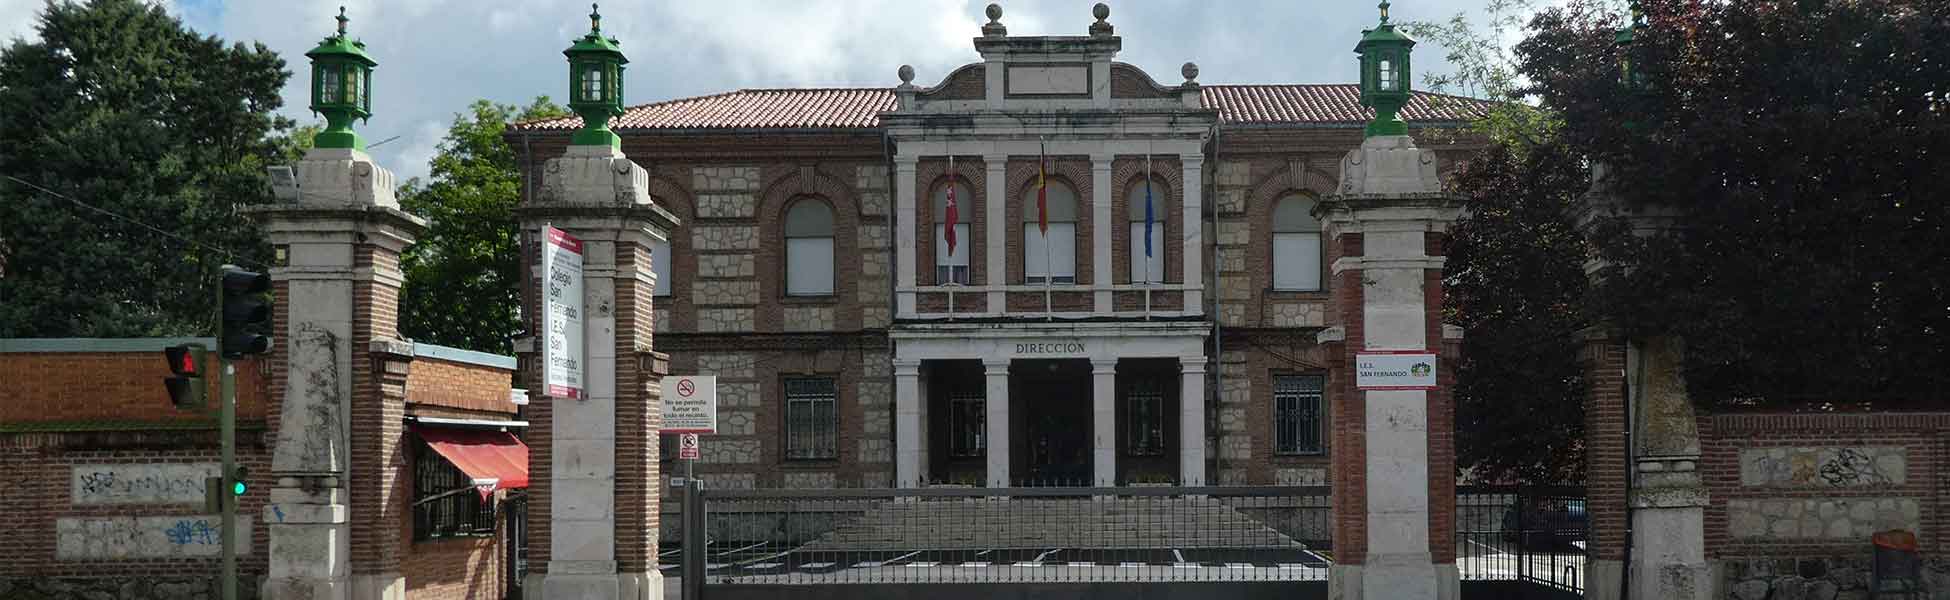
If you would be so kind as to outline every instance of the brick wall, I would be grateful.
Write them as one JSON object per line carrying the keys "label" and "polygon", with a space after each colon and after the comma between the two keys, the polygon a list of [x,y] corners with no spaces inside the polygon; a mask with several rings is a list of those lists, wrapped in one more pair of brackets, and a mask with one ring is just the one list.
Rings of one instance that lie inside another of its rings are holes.
{"label": "brick wall", "polygon": [[504,369],[455,361],[418,357],[413,360],[407,380],[406,402],[425,407],[437,407],[513,415],[515,407],[508,398],[514,372]]}
{"label": "brick wall", "polygon": [[1623,560],[1625,549],[1626,514],[1628,461],[1625,431],[1627,420],[1624,380],[1626,352],[1625,345],[1608,331],[1595,329],[1587,332],[1582,356],[1583,372],[1587,385],[1584,399],[1587,503],[1590,522],[1591,549],[1596,560]]}
{"label": "brick wall", "polygon": [[[204,417],[196,413],[178,410],[172,405],[162,380],[171,374],[158,342],[154,351],[110,352],[0,353],[0,373],[16,374],[0,390],[0,424],[105,421],[127,422],[196,420]],[[266,417],[264,360],[248,359],[237,362],[236,385],[239,421],[260,421]],[[208,406],[215,407],[220,381],[214,360],[205,366]]]}
{"label": "brick wall", "polygon": [[1927,560],[1925,575],[1938,599],[1950,595],[1950,534],[1950,467],[1950,413],[1793,414],[1733,413],[1701,416],[1698,421],[1702,453],[1699,467],[1712,499],[1704,517],[1708,559],[1718,561],[1723,574],[1720,584],[1730,595],[1759,594],[1768,597],[1844,597],[1865,591],[1871,558],[1870,534],[1898,527],[1915,533]]}

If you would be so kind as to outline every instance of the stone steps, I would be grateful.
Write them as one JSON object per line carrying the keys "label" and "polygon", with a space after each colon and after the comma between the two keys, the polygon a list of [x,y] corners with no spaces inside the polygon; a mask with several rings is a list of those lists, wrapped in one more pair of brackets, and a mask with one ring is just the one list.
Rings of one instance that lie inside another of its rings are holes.
{"label": "stone steps", "polygon": [[867,551],[900,549],[1117,548],[1273,548],[1302,549],[1304,545],[1227,506],[1209,499],[1166,498],[962,499],[886,502],[806,545],[806,551]]}

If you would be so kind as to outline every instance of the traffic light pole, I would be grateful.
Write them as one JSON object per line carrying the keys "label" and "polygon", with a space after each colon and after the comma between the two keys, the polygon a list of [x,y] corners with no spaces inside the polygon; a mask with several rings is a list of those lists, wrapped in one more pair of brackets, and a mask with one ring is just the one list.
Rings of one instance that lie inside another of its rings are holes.
{"label": "traffic light pole", "polygon": [[234,382],[234,364],[229,360],[220,356],[221,399],[220,404],[221,469],[223,474],[221,524],[221,553],[222,558],[221,575],[221,600],[237,600],[236,546],[236,517],[239,499],[235,492],[235,432],[236,404]]}

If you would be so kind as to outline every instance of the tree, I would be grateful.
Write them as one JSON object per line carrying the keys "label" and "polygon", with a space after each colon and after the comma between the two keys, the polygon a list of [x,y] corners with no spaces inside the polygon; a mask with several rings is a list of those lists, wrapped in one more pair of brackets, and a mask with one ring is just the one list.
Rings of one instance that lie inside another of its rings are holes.
{"label": "tree", "polygon": [[[214,36],[201,36],[157,6],[132,0],[93,0],[84,4],[49,1],[40,16],[37,41],[16,40],[0,52],[0,173],[73,199],[67,200],[9,179],[0,182],[0,337],[69,336],[107,337],[205,334],[213,329],[216,270],[225,262],[262,266],[269,252],[255,226],[235,209],[270,198],[263,167],[276,157],[275,134],[291,126],[272,112],[282,104],[278,93],[289,76],[283,60],[261,44],[227,46]],[[83,207],[83,203],[198,242],[190,245],[132,222]]]}
{"label": "tree", "polygon": [[1686,376],[1694,399],[1708,406],[1755,406],[1833,409],[1838,403],[1897,407],[1941,406],[1940,393],[1950,381],[1950,220],[1941,173],[1950,172],[1950,4],[1928,0],[1780,0],[1724,3],[1646,0],[1647,23],[1624,54],[1645,85],[1629,88],[1620,83],[1621,53],[1612,42],[1619,21],[1587,0],[1540,13],[1519,49],[1520,71],[1542,102],[1563,115],[1562,136],[1580,154],[1605,163],[1615,178],[1610,192],[1628,207],[1674,210],[1683,228],[1641,240],[1614,222],[1591,239],[1600,254],[1614,266],[1591,296],[1594,313],[1635,336],[1680,333],[1687,344]]}
{"label": "tree", "polygon": [[513,151],[502,136],[510,121],[563,116],[568,112],[543,96],[523,108],[477,100],[466,114],[457,114],[431,165],[430,182],[408,181],[401,193],[402,209],[428,220],[429,231],[401,257],[406,280],[401,299],[401,333],[415,340],[491,352],[511,352],[511,337],[519,332],[519,255],[513,210],[520,195],[520,177]]}
{"label": "tree", "polygon": [[1584,326],[1580,304],[1585,286],[1582,239],[1567,214],[1588,185],[1583,163],[1559,141],[1557,113],[1527,98],[1513,58],[1505,49],[1505,33],[1519,27],[1530,6],[1522,0],[1491,0],[1485,7],[1482,27],[1462,13],[1444,22],[1414,22],[1404,25],[1412,34],[1442,48],[1454,72],[1425,72],[1424,86],[1439,92],[1458,93],[1495,102],[1470,129],[1490,140],[1490,145],[1466,161],[1448,184],[1469,209],[1451,231],[1445,250],[1445,321],[1465,329],[1455,389],[1458,464],[1479,480],[1553,484],[1583,480],[1583,379],[1575,333]]}

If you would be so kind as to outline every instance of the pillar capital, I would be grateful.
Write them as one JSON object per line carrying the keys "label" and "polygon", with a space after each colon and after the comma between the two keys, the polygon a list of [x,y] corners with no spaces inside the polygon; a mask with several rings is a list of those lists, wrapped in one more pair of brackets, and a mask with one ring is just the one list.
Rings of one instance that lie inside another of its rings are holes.
{"label": "pillar capital", "polygon": [[1118,359],[1091,359],[1092,371],[1093,374],[1114,374],[1118,363]]}
{"label": "pillar capital", "polygon": [[1209,358],[1202,356],[1194,356],[1192,357],[1179,357],[1180,368],[1182,373],[1205,373]]}
{"label": "pillar capital", "polygon": [[1012,363],[1011,359],[1002,358],[1004,359],[989,358],[981,360],[988,375],[1006,375]]}

